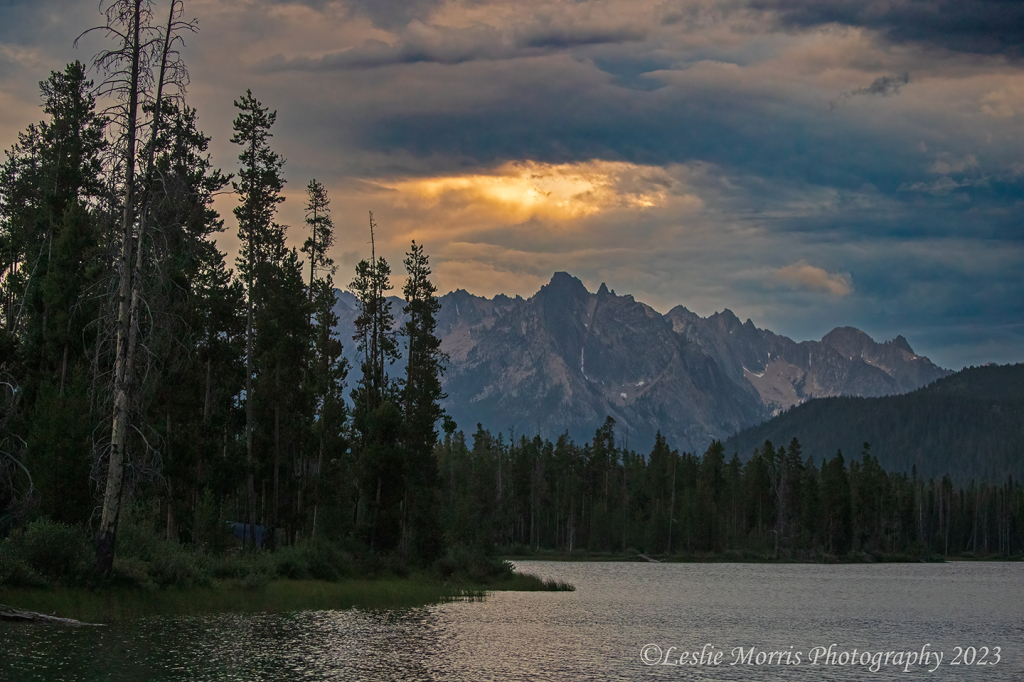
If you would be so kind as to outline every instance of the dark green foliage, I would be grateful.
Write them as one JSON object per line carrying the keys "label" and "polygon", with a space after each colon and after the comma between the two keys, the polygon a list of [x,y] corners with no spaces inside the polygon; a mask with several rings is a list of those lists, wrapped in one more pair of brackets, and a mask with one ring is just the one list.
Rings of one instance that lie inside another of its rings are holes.
{"label": "dark green foliage", "polygon": [[12,545],[18,548],[28,564],[34,571],[50,580],[73,579],[87,573],[92,563],[92,548],[87,535],[79,528],[42,518],[29,524],[26,528],[11,539]]}
{"label": "dark green foliage", "polygon": [[26,559],[21,548],[10,539],[0,540],[0,586],[15,587],[45,587],[48,581],[35,571]]}
{"label": "dark green foliage", "polygon": [[1024,364],[969,368],[906,395],[871,398],[839,397],[812,400],[793,408],[764,424],[744,430],[726,442],[726,449],[743,454],[767,440],[781,443],[797,435],[802,443],[804,457],[811,456],[817,461],[832,456],[839,448],[845,453],[860,453],[864,441],[872,443],[872,454],[883,468],[889,470],[908,470],[913,466],[925,477],[948,475],[961,485],[971,479],[983,480],[991,484],[1005,480],[1006,476],[1024,478],[1024,391]]}
{"label": "dark green foliage", "polygon": [[[93,207],[102,191],[100,165],[105,121],[95,113],[95,104],[83,65],[77,61],[40,84],[47,119],[29,128],[9,152],[0,173],[0,351],[0,374],[5,388],[18,386],[18,411],[0,417],[0,533],[29,509],[28,498],[44,492],[43,511],[70,523],[80,522],[83,511],[91,508],[88,485],[91,456],[89,438],[94,422],[86,392],[91,378],[89,352],[97,333],[93,325],[99,307],[86,294],[98,279],[97,259],[102,227]],[[31,487],[26,472],[35,472]]]}
{"label": "dark green foliage", "polygon": [[[197,28],[173,2],[167,29],[155,27],[147,3],[111,4],[107,29],[121,46],[99,53],[96,64],[108,78],[96,91],[77,61],[40,84],[46,119],[22,132],[0,170],[0,540],[4,539],[3,581],[21,583],[50,578],[94,579],[80,564],[82,544],[60,534],[98,540],[97,567],[104,578],[140,586],[193,585],[243,565],[239,578],[257,584],[274,574],[329,578],[364,569],[397,571],[429,563],[445,551],[434,450],[442,417],[440,379],[445,359],[435,333],[436,294],[424,250],[414,244],[407,259],[405,377],[389,376],[402,350],[387,292],[392,288],[389,264],[374,254],[357,268],[352,286],[361,299],[360,348],[364,357],[350,412],[345,395],[348,368],[336,328],[332,221],[327,190],[314,179],[307,187],[305,254],[310,277],[298,250],[285,247],[285,227],[275,220],[282,196],[284,160],[269,145],[277,116],[247,91],[238,101],[232,141],[241,147],[235,189],[240,252],[232,273],[214,239],[225,227],[212,202],[231,180],[209,160],[210,139],[197,128],[197,111],[186,105],[179,33]],[[279,567],[257,552],[238,561],[229,529],[239,521],[267,532],[263,549],[281,549]],[[47,541],[72,555],[42,556]],[[95,114],[97,91],[113,121]]]}
{"label": "dark green foliage", "polygon": [[231,545],[231,536],[228,530],[223,507],[216,498],[211,488],[206,487],[201,494],[195,509],[192,527],[192,541],[198,547],[214,553],[221,553]]}
{"label": "dark green foliage", "polygon": [[330,202],[326,190],[322,184],[313,179],[309,183],[307,187],[306,223],[310,231],[310,235],[303,244],[301,251],[309,255],[310,267],[310,287],[312,288],[318,270],[329,276],[337,272],[333,261],[328,254],[328,250],[334,245],[333,223],[330,213]]}
{"label": "dark green foliage", "polygon": [[434,457],[434,448],[438,438],[437,426],[445,416],[439,402],[446,397],[441,388],[441,379],[448,357],[440,348],[440,340],[436,333],[436,316],[441,306],[435,295],[437,290],[429,279],[431,272],[423,247],[414,241],[405,261],[407,279],[403,291],[406,303],[403,309],[406,319],[402,332],[406,342],[406,373],[400,396],[404,412],[402,440],[404,452],[403,481],[404,491],[401,548],[403,555],[416,557],[425,562],[433,561],[443,550],[444,542],[439,516],[439,496],[437,463]]}
{"label": "dark green foliage", "polygon": [[[132,212],[117,205],[124,180],[100,165],[106,122],[96,115],[83,65],[76,63],[41,85],[48,119],[22,133],[0,173],[0,397],[0,536],[24,537],[26,521],[39,513],[71,528],[91,523],[105,475],[111,396],[107,382],[114,364],[113,335],[107,323],[118,304],[103,297],[116,273],[113,257],[131,234],[132,295],[143,301],[129,328],[138,339],[139,357],[125,381],[131,405],[121,539],[113,577],[127,584],[195,584],[211,572],[196,556],[230,550],[229,521],[250,520],[274,527],[269,544],[315,536],[317,521],[328,520],[325,539],[348,537],[352,532],[346,483],[351,477],[341,344],[334,336],[332,265],[325,251],[332,244],[325,192],[318,186],[315,244],[308,249],[315,273],[325,275],[306,285],[298,252],[284,247],[284,228],[272,221],[283,183],[280,173],[284,161],[266,145],[275,117],[248,93],[240,100],[235,140],[243,145],[237,214],[243,246],[238,273],[231,272],[212,238],[224,228],[212,201],[230,180],[209,162],[209,139],[196,128],[196,112],[178,99],[161,101],[160,124],[140,147],[141,167]],[[17,583],[33,563],[23,556],[6,564]],[[174,549],[181,541],[196,545],[183,553]],[[123,215],[131,216],[126,232],[117,224]],[[314,573],[333,574],[320,560]],[[146,110],[155,120],[157,105],[151,101]]]}
{"label": "dark green foliage", "polygon": [[[925,560],[962,554],[1011,557],[1024,553],[1024,489],[1012,478],[997,486],[973,483],[958,490],[949,478],[925,481],[916,476],[884,471],[864,441],[860,457],[848,463],[841,452],[817,466],[796,438],[778,449],[768,440],[754,451],[744,466],[735,453],[727,462],[722,444],[714,441],[702,456],[671,450],[660,434],[647,457],[615,445],[613,420],[609,420],[583,448],[562,435],[556,444],[523,438],[507,443],[478,426],[471,450],[461,432],[448,435],[438,447],[443,518],[450,542],[482,552],[533,553],[547,549],[565,553],[633,552],[692,559],[837,561]],[[452,571],[450,558],[436,564],[441,573]]]}
{"label": "dark green foliage", "polygon": [[[357,297],[359,308],[354,339],[362,356],[362,376],[352,393],[352,432],[353,470],[356,486],[355,519],[357,536],[365,542],[371,552],[396,553],[404,563],[427,564],[444,552],[445,539],[441,525],[437,462],[434,453],[439,424],[444,418],[440,380],[447,358],[440,348],[435,319],[439,307],[427,259],[422,247],[413,243],[404,263],[408,277],[404,288],[406,321],[400,333],[405,342],[405,376],[398,380],[392,379],[387,370],[401,355],[388,293],[391,268],[383,257],[359,262],[350,288]],[[370,215],[371,239],[376,225]]]}
{"label": "dark green foliage", "polygon": [[455,582],[467,582],[479,585],[486,585],[511,578],[514,572],[514,568],[512,564],[493,555],[479,550],[474,550],[462,545],[452,545],[444,556],[436,560],[433,567],[436,574],[442,579]]}

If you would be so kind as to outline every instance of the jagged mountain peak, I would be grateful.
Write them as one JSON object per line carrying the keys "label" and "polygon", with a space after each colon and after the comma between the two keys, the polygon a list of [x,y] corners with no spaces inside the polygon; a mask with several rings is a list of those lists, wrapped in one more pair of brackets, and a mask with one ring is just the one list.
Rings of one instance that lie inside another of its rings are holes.
{"label": "jagged mountain peak", "polygon": [[904,351],[913,355],[915,354],[908,341],[902,335],[898,335],[891,341],[886,343],[891,345],[896,348]]}
{"label": "jagged mountain peak", "polygon": [[[662,315],[629,294],[618,295],[603,282],[594,295],[578,277],[559,271],[529,299],[499,295],[489,299],[458,289],[440,297],[437,332],[451,360],[444,381],[449,413],[461,426],[482,422],[490,428],[539,431],[552,438],[567,430],[575,438],[586,440],[607,415],[614,417],[640,450],[646,448],[658,429],[678,448],[703,449],[711,438],[721,439],[778,411],[816,397],[839,395],[871,396],[907,392],[949,373],[915,354],[902,336],[880,345],[855,327],[834,328],[822,341],[797,342],[739,318],[727,308],[704,319],[681,305]],[[338,305],[340,339],[351,339],[357,303],[350,292],[342,292]],[[346,358],[358,367],[354,343],[345,343]]]}
{"label": "jagged mountain peak", "polygon": [[575,294],[590,294],[581,280],[570,274],[564,271],[554,272],[551,279],[547,285],[543,285],[539,293],[546,291],[566,291]]}
{"label": "jagged mountain peak", "polygon": [[725,308],[720,312],[716,312],[707,318],[709,322],[715,325],[719,328],[728,332],[732,332],[743,327],[743,323],[729,308]]}
{"label": "jagged mountain peak", "polygon": [[728,309],[704,319],[678,306],[666,316],[672,323],[674,331],[694,343],[717,363],[734,382],[757,395],[769,411],[776,412],[813,398],[842,395],[873,396],[907,392],[945,375],[949,372],[912,353],[905,339],[879,345],[861,330],[848,326],[835,328],[820,341],[797,342],[767,330],[758,329],[749,318],[744,324]]}
{"label": "jagged mountain peak", "polygon": [[835,328],[824,336],[821,341],[825,344],[832,347],[847,357],[858,356],[867,347],[876,345],[873,339],[866,333],[854,327],[846,326]]}

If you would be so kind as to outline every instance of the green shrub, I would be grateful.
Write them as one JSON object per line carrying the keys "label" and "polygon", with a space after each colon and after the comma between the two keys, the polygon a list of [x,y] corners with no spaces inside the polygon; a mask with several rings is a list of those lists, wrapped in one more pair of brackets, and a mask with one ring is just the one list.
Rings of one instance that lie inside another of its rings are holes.
{"label": "green shrub", "polygon": [[139,558],[115,556],[113,562],[110,579],[112,585],[134,588],[145,587],[155,589],[156,585],[151,579],[149,573],[149,564]]}
{"label": "green shrub", "polygon": [[310,574],[307,549],[299,546],[287,546],[278,549],[273,553],[274,567],[274,574],[280,577],[291,579],[301,579],[308,578]]}
{"label": "green shrub", "polygon": [[47,581],[35,571],[22,555],[18,548],[8,540],[2,540],[0,544],[0,585],[11,587],[46,587]]}
{"label": "green shrub", "polygon": [[270,582],[271,574],[263,570],[257,570],[246,575],[240,582],[241,587],[246,590],[255,591],[264,588]]}
{"label": "green shrub", "polygon": [[480,551],[475,551],[461,545],[456,545],[449,548],[447,554],[436,561],[433,566],[434,572],[441,578],[446,580],[453,579],[465,580],[477,584],[487,584],[497,581],[509,579],[514,573],[514,566],[509,562],[493,556],[489,556]]}
{"label": "green shrub", "polygon": [[533,546],[520,543],[513,543],[508,549],[507,554],[515,556],[526,556],[533,555],[536,553]]}
{"label": "green shrub", "polygon": [[204,564],[201,555],[182,545],[167,542],[159,544],[152,559],[149,563],[149,574],[157,585],[161,587],[178,586],[176,587],[203,586],[210,584],[210,577],[208,569]]}
{"label": "green shrub", "polygon": [[353,556],[334,543],[324,542],[318,542],[307,546],[308,565],[310,576],[315,579],[332,581],[352,575],[355,571]]}
{"label": "green shrub", "polygon": [[134,505],[129,505],[123,510],[118,524],[115,549],[117,556],[137,558],[148,562],[152,560],[159,546],[164,542],[156,531],[156,518],[159,511],[157,503],[141,503]]}
{"label": "green shrub", "polygon": [[51,580],[62,580],[66,582],[77,582],[88,576],[92,569],[93,549],[85,533],[71,526],[41,518],[29,524],[20,539],[23,556],[34,570]]}
{"label": "green shrub", "polygon": [[206,488],[199,500],[194,513],[193,532],[193,541],[199,546],[212,553],[222,553],[231,545],[232,536],[228,526],[225,521],[222,511],[210,489]]}
{"label": "green shrub", "polygon": [[215,578],[224,579],[243,579],[250,571],[250,561],[246,561],[246,556],[241,552],[235,552],[228,553],[213,558],[211,565],[211,573]]}
{"label": "green shrub", "polygon": [[458,569],[458,565],[449,552],[449,554],[437,560],[434,565],[434,571],[442,580],[447,580],[453,577]]}
{"label": "green shrub", "polygon": [[409,577],[409,569],[405,559],[397,555],[388,555],[385,559],[384,564],[384,568],[386,572],[396,577],[401,578]]}

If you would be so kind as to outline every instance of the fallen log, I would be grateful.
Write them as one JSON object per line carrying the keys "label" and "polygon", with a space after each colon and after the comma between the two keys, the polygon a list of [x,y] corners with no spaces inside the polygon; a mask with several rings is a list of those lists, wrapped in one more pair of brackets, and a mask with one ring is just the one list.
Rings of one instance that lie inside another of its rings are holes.
{"label": "fallen log", "polygon": [[103,624],[88,623],[72,619],[59,617],[16,608],[0,604],[0,620],[4,621],[19,622],[51,623],[55,624],[74,625],[89,625],[98,626]]}

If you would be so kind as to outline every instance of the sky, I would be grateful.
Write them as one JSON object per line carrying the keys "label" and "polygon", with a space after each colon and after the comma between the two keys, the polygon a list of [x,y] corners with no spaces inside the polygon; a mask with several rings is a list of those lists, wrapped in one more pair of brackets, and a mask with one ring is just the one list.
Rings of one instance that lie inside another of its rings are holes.
{"label": "sky", "polygon": [[[185,0],[185,14],[200,24],[182,52],[191,80],[186,97],[212,141],[213,162],[227,172],[237,171],[237,147],[229,142],[235,102],[247,89],[278,115],[271,146],[285,158],[286,198],[280,213],[293,245],[302,243],[304,188],[314,177],[328,188],[336,231],[337,283],[348,283],[356,261],[369,255],[369,211],[377,221],[376,245],[398,271],[411,239],[426,246],[439,290],[530,296],[557,271],[571,272],[593,291],[602,283],[664,312],[680,304],[703,316],[725,309],[794,340],[817,339],[836,326],[857,326],[879,341],[903,334],[918,353],[947,368],[1024,361],[1024,3],[1002,0],[580,0]],[[0,0],[0,147],[9,148],[24,127],[43,118],[37,83],[75,58],[87,63],[107,44],[97,32],[72,45],[82,30],[103,23],[96,0]],[[217,199],[228,228],[218,241],[229,252],[235,248],[234,196]]]}

